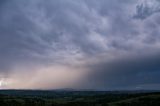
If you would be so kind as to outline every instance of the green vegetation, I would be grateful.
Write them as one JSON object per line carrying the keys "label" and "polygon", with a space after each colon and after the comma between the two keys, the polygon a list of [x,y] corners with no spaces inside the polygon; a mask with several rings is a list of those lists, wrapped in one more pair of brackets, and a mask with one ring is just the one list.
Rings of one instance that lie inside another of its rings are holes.
{"label": "green vegetation", "polygon": [[150,95],[138,97],[129,99],[123,100],[117,102],[109,103],[109,106],[160,106],[160,94],[150,94]]}
{"label": "green vegetation", "polygon": [[122,92],[106,92],[86,91],[27,91],[23,90],[19,91],[13,91],[7,90],[5,91],[0,91],[0,106],[160,106],[160,93],[148,93]]}

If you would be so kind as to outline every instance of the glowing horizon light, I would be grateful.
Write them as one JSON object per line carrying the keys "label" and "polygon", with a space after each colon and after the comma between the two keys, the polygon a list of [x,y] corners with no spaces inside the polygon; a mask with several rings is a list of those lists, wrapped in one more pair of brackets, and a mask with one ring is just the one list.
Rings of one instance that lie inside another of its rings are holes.
{"label": "glowing horizon light", "polygon": [[6,85],[7,85],[7,81],[6,83],[2,78],[0,81],[0,88]]}

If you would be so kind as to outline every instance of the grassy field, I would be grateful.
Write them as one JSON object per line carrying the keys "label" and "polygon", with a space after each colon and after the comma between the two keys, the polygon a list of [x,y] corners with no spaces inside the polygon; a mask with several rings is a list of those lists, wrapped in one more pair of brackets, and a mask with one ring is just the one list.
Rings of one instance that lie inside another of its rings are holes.
{"label": "grassy field", "polygon": [[140,92],[115,92],[89,91],[40,91],[22,90],[4,90],[0,91],[0,106],[160,106],[160,93],[156,92],[158,93]]}

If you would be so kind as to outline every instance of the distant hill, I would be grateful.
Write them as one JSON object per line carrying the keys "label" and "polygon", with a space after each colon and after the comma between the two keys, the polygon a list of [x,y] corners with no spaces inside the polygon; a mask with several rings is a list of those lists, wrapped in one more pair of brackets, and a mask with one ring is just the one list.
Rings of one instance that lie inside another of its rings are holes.
{"label": "distant hill", "polygon": [[99,91],[87,89],[80,89],[78,90],[67,88],[63,89],[59,89],[51,90],[0,90],[0,94],[18,96],[28,96],[26,95],[31,96],[44,96],[42,95],[53,96],[51,95],[55,96],[56,94],[67,95],[65,94],[70,94],[74,92],[74,94],[78,94],[78,91],[81,95],[98,94],[133,94],[148,93],[153,93],[160,92],[160,91],[156,90],[132,90],[134,91],[130,90],[116,91]]}

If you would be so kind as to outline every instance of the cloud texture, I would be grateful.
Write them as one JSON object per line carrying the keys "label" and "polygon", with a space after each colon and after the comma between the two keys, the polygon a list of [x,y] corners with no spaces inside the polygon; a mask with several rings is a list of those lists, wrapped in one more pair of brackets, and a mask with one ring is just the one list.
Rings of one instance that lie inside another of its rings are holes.
{"label": "cloud texture", "polygon": [[16,0],[12,1],[8,0],[1,0],[0,5],[0,78],[7,83],[3,88],[18,88],[51,89],[67,87],[78,88],[101,89],[105,90],[110,89],[160,89],[159,74],[160,76],[160,60],[159,56],[160,48],[160,23],[159,19],[160,15],[160,0],[89,0],[48,0],[47,2],[44,0]]}

